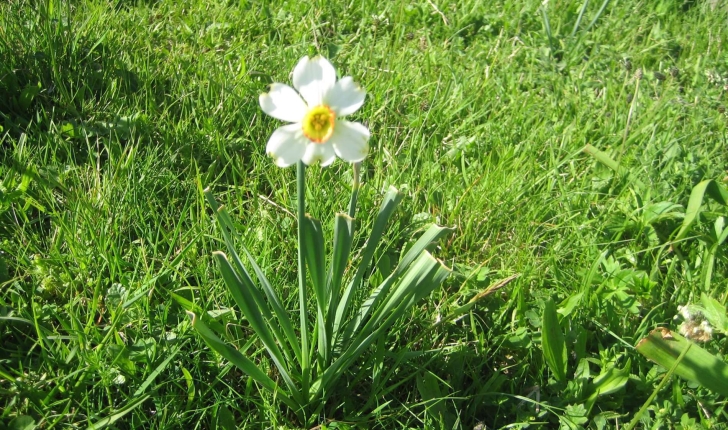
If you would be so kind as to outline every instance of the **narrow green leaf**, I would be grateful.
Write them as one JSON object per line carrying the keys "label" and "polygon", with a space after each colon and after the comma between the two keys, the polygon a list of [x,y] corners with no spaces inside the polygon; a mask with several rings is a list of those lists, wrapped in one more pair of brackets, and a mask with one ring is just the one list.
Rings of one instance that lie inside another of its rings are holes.
{"label": "narrow green leaf", "polygon": [[196,393],[196,389],[195,387],[193,378],[190,372],[184,367],[180,366],[180,368],[183,374],[187,388],[187,400],[185,408],[187,410],[190,406],[194,399]]}
{"label": "narrow green leaf", "polygon": [[581,8],[576,21],[573,29],[571,33],[571,37],[574,37],[578,30],[585,11],[587,9],[589,2],[588,0],[585,0]]}
{"label": "narrow green leaf", "polygon": [[413,299],[419,290],[430,292],[439,285],[451,273],[441,263],[425,251],[421,257],[414,263],[394,289],[392,293],[361,330],[334,362],[323,373],[311,390],[319,393],[323,390],[330,390],[344,371],[374,342],[387,331],[396,320],[400,318],[413,303]]}
{"label": "narrow green leaf", "polygon": [[[288,313],[283,306],[277,294],[259,266],[242,241],[238,240],[239,245],[243,250],[259,281],[268,302],[267,305],[259,295],[254,296],[260,308],[264,310],[266,316],[270,318],[269,304],[277,320],[285,335],[285,342],[276,329],[274,333],[285,354],[289,356],[286,344],[290,345],[299,363],[302,361],[301,348],[298,335],[294,329]],[[209,189],[205,189],[204,193],[209,205],[213,209],[229,253],[233,259],[236,268],[242,277],[250,279],[252,285],[252,278],[238,256],[233,238],[239,238],[237,231],[227,211],[219,205]]]}
{"label": "narrow green leaf", "polygon": [[599,150],[595,147],[590,144],[588,144],[584,147],[583,151],[593,157],[598,161],[606,166],[612,170],[621,174],[627,174],[626,169],[620,171],[620,167],[619,163],[612,159],[608,154],[604,152]]}
{"label": "narrow green leaf", "polygon": [[[583,149],[583,152],[587,153],[606,166],[612,170],[620,176],[625,177],[638,188],[643,188],[644,184],[630,173],[629,170],[620,165],[617,161],[613,160],[606,152],[601,151],[588,143]],[[604,7],[607,2],[605,1]]]}
{"label": "narrow green leaf", "polygon": [[34,325],[33,321],[23,318],[18,317],[14,317],[0,316],[0,321],[11,321],[28,324],[30,325]]}
{"label": "narrow green leaf", "polygon": [[541,13],[544,29],[548,38],[550,49],[551,47],[551,55],[553,55],[556,48],[555,44],[553,40],[550,24],[546,8],[545,6],[541,6],[539,9]]}
{"label": "narrow green leaf", "polygon": [[225,333],[225,328],[223,324],[221,324],[210,317],[208,313],[202,308],[196,304],[179,295],[175,293],[171,293],[171,297],[184,309],[189,312],[193,313],[200,316],[204,320],[205,324],[212,328],[215,332],[221,333]]}
{"label": "narrow green leaf", "polygon": [[304,233],[304,253],[309,271],[308,271],[312,282],[316,300],[320,312],[325,311],[329,299],[326,287],[325,260],[325,250],[323,234],[320,222],[313,218],[307,216],[303,219]]}
{"label": "narrow green leaf", "polygon": [[218,353],[252,378],[258,383],[270,392],[273,393],[287,405],[295,410],[300,406],[290,398],[287,392],[280,387],[264,372],[254,363],[230,345],[224,342],[216,335],[192,312],[188,312],[192,322],[193,327],[208,345],[212,349]]}
{"label": "narrow green leaf", "polygon": [[331,322],[332,326],[339,300],[344,273],[349,263],[349,257],[353,240],[353,219],[345,214],[337,214],[335,218],[334,231],[333,251],[328,282],[329,288],[331,295],[329,306],[329,314],[326,320]]}
{"label": "narrow green leaf", "polygon": [[590,23],[585,29],[584,31],[585,33],[589,31],[596,23],[607,7],[611,0],[604,0],[600,8]]}
{"label": "narrow green leaf", "polygon": [[319,221],[307,215],[302,219],[303,235],[303,242],[298,245],[302,247],[309,273],[313,286],[314,295],[317,309],[316,316],[317,344],[319,356],[323,363],[328,363],[331,350],[329,343],[331,339],[330,332],[327,324],[326,317],[328,314],[328,306],[330,299],[325,270],[325,251],[323,233]]}
{"label": "narrow green leaf", "polygon": [[140,398],[138,398],[130,402],[122,408],[116,411],[109,416],[93,423],[90,423],[88,427],[89,430],[97,430],[102,429],[113,424],[120,419],[147,400],[151,396],[147,395]]}
{"label": "narrow green leaf", "polygon": [[370,332],[376,327],[386,318],[392,315],[393,311],[413,292],[415,288],[429,276],[434,275],[433,271],[439,267],[440,263],[425,250],[420,257],[415,262],[405,274],[402,279],[396,286],[392,292],[383,299],[382,305],[375,310],[371,320],[367,321],[362,331],[365,333]]}
{"label": "narrow green leaf", "polygon": [[391,287],[411,265],[413,261],[422,255],[426,248],[441,238],[450,233],[452,229],[432,224],[425,232],[405,254],[391,275],[386,278],[370,295],[362,304],[357,314],[348,324],[342,337],[342,341],[345,345],[351,337],[353,333],[357,331],[361,323],[367,319],[371,311],[375,309],[379,306],[379,302],[387,296]]}
{"label": "narrow green leaf", "polygon": [[426,248],[433,244],[448,234],[450,234],[453,230],[452,228],[444,227],[434,224],[432,224],[412,246],[405,254],[402,258],[396,269],[400,273],[407,269],[412,262],[415,261]]}
{"label": "narrow green leaf", "polygon": [[437,421],[443,424],[447,421],[448,423],[447,428],[452,428],[452,417],[448,413],[444,402],[445,398],[440,389],[440,380],[432,372],[425,370],[418,375],[416,381],[416,385],[422,399],[427,404],[426,408],[428,413],[433,414]]}
{"label": "narrow green leaf", "polygon": [[376,388],[380,384],[381,378],[384,372],[384,364],[386,347],[385,342],[386,337],[382,336],[377,339],[370,361],[372,371],[371,380],[372,392],[382,393]]}
{"label": "narrow green leaf", "polygon": [[311,398],[309,395],[312,374],[311,367],[311,362],[312,352],[310,349],[311,345],[309,342],[309,325],[308,318],[310,313],[308,307],[308,294],[306,282],[306,265],[303,247],[304,241],[304,229],[303,222],[305,213],[305,197],[306,193],[305,180],[306,177],[305,172],[306,166],[302,161],[298,161],[296,168],[297,234],[298,250],[297,250],[299,313],[299,325],[301,340],[301,345],[302,353],[300,365],[301,369],[301,380],[302,394],[307,400]]}
{"label": "narrow green leaf", "polygon": [[217,263],[225,282],[232,294],[234,299],[247,319],[256,334],[261,340],[291,392],[295,397],[297,392],[296,385],[293,380],[289,369],[286,365],[286,362],[278,346],[275,341],[272,327],[266,323],[254,297],[259,292],[252,284],[251,279],[239,278],[228,261],[224,253],[217,251],[212,254]]}
{"label": "narrow green leaf", "polygon": [[272,285],[267,278],[250,253],[244,246],[243,249],[248,259],[249,263],[252,267],[272,308],[275,315],[286,336],[288,343],[293,349],[294,353],[301,363],[301,348],[298,336],[289,317],[288,311],[283,306],[277,294]]}
{"label": "narrow green leaf", "polygon": [[[407,310],[432,292],[450,275],[451,270],[440,264],[424,277],[418,281],[417,285],[413,286],[411,293],[406,301],[403,301],[389,317],[393,323],[404,314]],[[389,319],[383,324],[390,324]]]}
{"label": "narrow green leaf", "polygon": [[[666,373],[648,398],[643,404],[639,411],[634,415],[632,420],[625,426],[625,430],[631,430],[640,422],[641,418],[655,399],[657,395],[671,378],[671,377],[686,355],[694,344],[690,342],[688,342],[681,345],[683,348],[679,355],[672,362]],[[663,329],[670,339],[674,339],[670,334],[670,330]]]}
{"label": "narrow green leaf", "polygon": [[378,308],[380,302],[386,298],[391,288],[399,278],[398,273],[394,272],[388,277],[378,286],[374,289],[370,295],[362,304],[357,314],[349,321],[345,325],[340,341],[343,346],[348,346],[349,341],[357,332],[361,324],[366,321],[371,311]]}
{"label": "narrow green leaf", "polygon": [[137,389],[134,393],[132,397],[138,397],[142,395],[151,384],[154,380],[169,364],[173,358],[177,355],[181,348],[183,344],[179,344],[172,349],[171,353],[168,353],[168,356],[149,374],[145,380]]}
{"label": "narrow green leaf", "polygon": [[353,177],[352,192],[349,203],[348,212],[348,216],[352,219],[354,219],[356,215],[356,211],[358,196],[360,185],[360,178],[361,162],[352,164],[352,170]]}
{"label": "narrow green leaf", "polygon": [[[328,347],[332,350],[335,343],[334,326],[336,315],[340,302],[342,283],[344,274],[349,263],[349,257],[353,241],[354,229],[353,218],[345,214],[337,214],[335,220],[333,253],[327,281],[327,287],[330,293],[330,297],[328,305],[328,309],[325,322],[326,326],[326,332],[329,334],[331,343]],[[352,197],[350,212],[352,215],[355,211],[355,202],[357,191],[355,188]],[[330,364],[331,356],[327,356],[324,361],[324,368]]]}
{"label": "narrow green leaf", "polygon": [[334,322],[333,335],[337,335],[344,319],[349,310],[356,289],[359,288],[366,272],[368,271],[375,251],[382,237],[386,224],[401,200],[403,196],[396,188],[390,187],[382,202],[371,232],[363,252],[362,257],[353,280],[347,286],[342,295],[336,311]]}
{"label": "narrow green leaf", "polygon": [[[242,262],[237,252],[235,240],[240,238],[230,216],[226,209],[220,206],[208,190],[205,191],[209,204],[213,207],[217,221],[224,239],[228,252],[231,256],[236,269],[243,277],[250,279],[252,284],[252,277]],[[254,259],[245,246],[240,240],[236,240],[244,251],[249,261],[254,267],[254,271],[256,271],[256,275],[263,286],[270,302],[275,306],[283,308],[275,291],[270,296],[265,287],[271,285],[262,273],[258,273],[259,268]]]}
{"label": "narrow green leaf", "polygon": [[452,272],[452,270],[443,265],[441,261],[437,259],[438,264],[432,275],[418,285],[413,291],[408,307],[411,306],[427,297],[443,282],[449,277]]}
{"label": "narrow green leaf", "polygon": [[589,390],[590,394],[596,396],[605,395],[614,393],[620,390],[625,386],[629,379],[631,367],[631,360],[628,359],[624,367],[620,369],[615,367],[611,367],[596,377],[594,379],[590,385]]}
{"label": "narrow green leaf", "polygon": [[728,334],[728,315],[726,311],[726,307],[721,304],[720,302],[704,293],[701,294],[702,311],[705,317],[712,326],[725,333]]}
{"label": "narrow green leaf", "polygon": [[715,180],[709,179],[701,182],[692,189],[688,203],[682,225],[674,240],[678,241],[686,237],[691,227],[697,220],[701,211],[705,196],[707,194],[720,203],[724,205],[728,205],[728,191]]}
{"label": "narrow green leaf", "polygon": [[[275,346],[274,336],[265,320],[273,318],[270,312],[260,294],[247,273],[235,272],[225,254],[219,251],[214,251],[213,256],[217,262],[224,281],[238,306],[255,331],[265,344],[270,344]],[[280,358],[280,351],[275,347],[275,355]]]}
{"label": "narrow green leaf", "polygon": [[[694,343],[675,369],[675,373],[686,380],[698,383],[711,390],[724,396],[728,396],[728,364]],[[638,342],[636,349],[646,357],[661,366],[669,369],[674,366],[679,356],[691,342],[679,334],[664,328],[659,328],[652,331],[649,335]]]}
{"label": "narrow green leaf", "polygon": [[565,381],[567,372],[567,354],[565,338],[559,324],[557,311],[553,300],[549,299],[545,305],[542,318],[542,348],[545,360],[557,381]]}
{"label": "narrow green leaf", "polygon": [[230,410],[223,404],[219,404],[217,408],[216,419],[216,427],[225,430],[236,430],[237,426],[235,422],[234,416]]}

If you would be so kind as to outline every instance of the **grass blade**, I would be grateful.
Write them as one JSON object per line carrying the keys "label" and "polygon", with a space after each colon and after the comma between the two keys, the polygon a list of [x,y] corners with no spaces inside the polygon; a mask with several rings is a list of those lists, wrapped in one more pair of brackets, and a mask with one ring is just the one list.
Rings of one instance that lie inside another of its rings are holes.
{"label": "grass blade", "polygon": [[416,387],[423,401],[426,405],[427,412],[432,415],[436,422],[443,424],[447,421],[447,428],[452,428],[453,417],[448,412],[444,402],[446,397],[442,395],[440,388],[441,381],[436,375],[426,370],[417,375],[416,382]]}
{"label": "grass blade", "polygon": [[177,345],[159,365],[149,374],[145,380],[137,389],[134,393],[133,397],[141,396],[144,392],[151,384],[162,371],[164,371],[171,361],[178,354],[181,349],[183,345]]}
{"label": "grass blade", "polygon": [[588,0],[585,0],[581,8],[575,24],[571,34],[572,38],[576,33],[577,32],[584,14],[588,6],[589,2]]}
{"label": "grass blade", "polygon": [[585,32],[588,32],[596,23],[603,13],[610,2],[610,0],[604,0],[599,10],[588,26],[586,27]]}
{"label": "grass blade", "polygon": [[706,194],[710,196],[723,205],[728,205],[728,191],[714,180],[710,179],[701,182],[693,188],[690,196],[681,228],[675,238],[675,242],[683,239],[687,234],[691,226],[695,223],[699,216]]}
{"label": "grass blade", "polygon": [[601,151],[588,143],[583,149],[583,152],[587,153],[622,177],[626,177],[628,181],[640,189],[644,188],[644,184],[616,161],[611,158],[606,152]]}
{"label": "grass blade", "polygon": [[548,38],[550,49],[550,53],[552,57],[556,49],[553,38],[550,24],[547,11],[545,6],[541,6],[539,9],[541,13],[544,29]]}
{"label": "grass blade", "polygon": [[89,430],[95,430],[102,429],[113,424],[120,419],[151,397],[147,395],[142,397],[127,404],[127,405],[113,413],[113,414],[94,423],[90,423],[88,427]]}

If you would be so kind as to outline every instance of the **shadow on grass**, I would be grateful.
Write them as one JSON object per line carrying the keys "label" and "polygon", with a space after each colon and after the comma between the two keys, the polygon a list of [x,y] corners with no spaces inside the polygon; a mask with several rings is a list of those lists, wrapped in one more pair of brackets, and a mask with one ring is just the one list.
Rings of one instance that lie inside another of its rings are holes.
{"label": "shadow on grass", "polygon": [[6,31],[0,33],[0,55],[5,59],[0,70],[0,116],[7,131],[22,132],[33,123],[42,128],[49,122],[72,118],[83,118],[88,107],[101,101],[103,95],[124,96],[139,90],[139,80],[135,73],[116,60],[110,47],[104,44],[104,36],[95,41],[89,35],[75,33],[69,16],[59,12],[54,17],[42,8],[30,17],[31,7],[15,7],[3,18]]}

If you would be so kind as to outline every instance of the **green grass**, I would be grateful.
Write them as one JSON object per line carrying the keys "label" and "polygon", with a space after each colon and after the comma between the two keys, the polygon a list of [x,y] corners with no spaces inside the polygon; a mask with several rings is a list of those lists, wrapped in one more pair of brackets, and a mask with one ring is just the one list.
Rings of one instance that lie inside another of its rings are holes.
{"label": "green grass", "polygon": [[[204,344],[170,294],[182,295],[207,311],[229,309],[233,303],[211,258],[224,245],[201,191],[209,185],[239,223],[247,244],[294,312],[296,308],[295,169],[277,169],[265,155],[265,142],[279,123],[261,113],[256,97],[272,82],[290,82],[289,73],[301,55],[321,53],[331,59],[341,76],[351,75],[369,92],[365,106],[354,117],[372,130],[372,153],[363,166],[359,230],[366,233],[388,184],[404,190],[406,196],[377,257],[380,266],[396,259],[424,226],[433,221],[456,229],[433,253],[454,269],[454,276],[393,328],[389,342],[371,349],[363,359],[357,384],[342,391],[320,417],[320,424],[369,428],[472,428],[481,422],[488,427],[619,428],[638,412],[667,371],[641,357],[632,346],[658,324],[675,329],[676,306],[697,301],[702,291],[726,304],[727,253],[718,247],[712,271],[704,264],[716,220],[728,215],[725,207],[711,203],[685,240],[672,244],[693,187],[706,178],[724,182],[728,160],[725,101],[728,80],[726,8],[701,1],[611,1],[600,15],[601,2],[589,2],[580,21],[581,2],[557,1],[454,2],[322,2],[90,1],[13,0],[0,4],[0,346],[0,423],[20,428],[24,419],[45,428],[108,425],[117,428],[211,428],[296,426],[292,414]],[[721,428],[728,419],[724,397],[675,378],[641,417],[643,428]],[[351,184],[350,168],[340,160],[328,169],[308,169],[308,210],[331,232],[333,213],[345,211]],[[558,381],[542,353],[542,321],[547,300],[553,299],[568,352],[566,380]],[[235,309],[220,317],[251,358],[268,366],[263,350]],[[620,390],[588,400],[597,375],[618,368],[627,376]],[[486,288],[514,274],[517,278],[456,318],[446,318]],[[581,150],[588,144],[606,152],[623,169],[617,174]],[[703,347],[724,357],[728,349],[725,336],[719,335]],[[373,358],[382,369],[365,367]]]}

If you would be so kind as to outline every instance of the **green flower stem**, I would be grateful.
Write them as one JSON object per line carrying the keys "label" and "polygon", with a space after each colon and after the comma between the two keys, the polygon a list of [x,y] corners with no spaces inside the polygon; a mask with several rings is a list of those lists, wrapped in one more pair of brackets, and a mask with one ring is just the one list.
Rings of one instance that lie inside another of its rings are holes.
{"label": "green flower stem", "polygon": [[360,172],[361,162],[352,164],[353,170],[353,176],[352,193],[349,206],[348,212],[348,216],[353,219],[355,216],[357,202],[360,185]]}
{"label": "green flower stem", "polygon": [[308,336],[307,317],[306,268],[304,258],[304,238],[303,225],[305,214],[305,164],[300,160],[297,165],[297,203],[298,235],[298,268],[299,288],[300,322],[301,344],[302,360],[301,365],[302,387],[302,393],[308,400],[309,394],[310,361]]}

